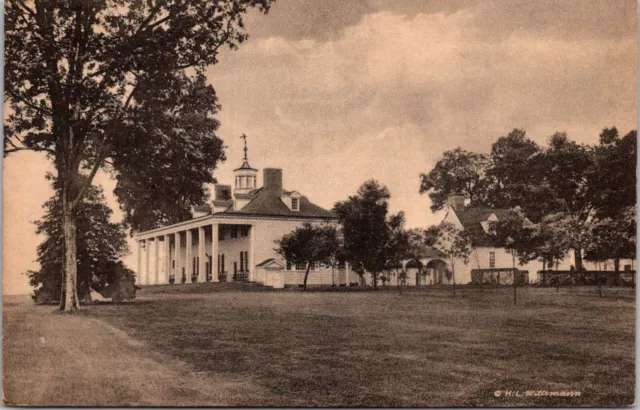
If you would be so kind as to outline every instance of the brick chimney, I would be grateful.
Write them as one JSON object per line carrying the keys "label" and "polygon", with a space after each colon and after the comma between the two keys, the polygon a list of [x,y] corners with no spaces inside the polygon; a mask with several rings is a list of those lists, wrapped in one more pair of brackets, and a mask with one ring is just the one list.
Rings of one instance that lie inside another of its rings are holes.
{"label": "brick chimney", "polygon": [[451,206],[455,211],[459,210],[464,208],[465,203],[465,197],[464,195],[455,193],[456,194],[449,194],[447,198],[447,205]]}
{"label": "brick chimney", "polygon": [[282,169],[276,168],[265,168],[263,171],[263,185],[264,189],[282,190],[283,186],[282,181]]}
{"label": "brick chimney", "polygon": [[215,187],[215,200],[218,201],[228,201],[232,199],[231,192],[231,187],[230,185],[226,185],[216,184]]}

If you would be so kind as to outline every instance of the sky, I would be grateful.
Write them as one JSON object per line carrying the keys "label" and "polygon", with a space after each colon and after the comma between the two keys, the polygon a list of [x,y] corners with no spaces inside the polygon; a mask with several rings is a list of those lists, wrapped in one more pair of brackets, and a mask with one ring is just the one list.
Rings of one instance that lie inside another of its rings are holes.
{"label": "sky", "polygon": [[[424,227],[440,221],[442,213],[431,214],[428,196],[419,194],[420,173],[428,173],[445,151],[458,147],[488,153],[493,142],[514,128],[525,128],[527,136],[543,145],[554,131],[564,131],[575,141],[594,144],[603,128],[615,125],[623,133],[637,128],[638,36],[636,2],[632,0],[502,0],[498,1],[424,0],[277,0],[268,16],[252,13],[245,17],[249,40],[237,50],[223,50],[219,64],[208,68],[208,80],[215,88],[221,104],[219,137],[225,140],[227,159],[213,172],[220,183],[232,184],[232,170],[241,164],[243,132],[248,136],[249,160],[253,168],[282,167],[285,189],[297,190],[325,209],[355,193],[363,182],[374,177],[391,191],[390,210],[405,210],[408,227]],[[53,168],[37,153],[19,152],[4,159],[4,199],[3,290],[5,294],[26,293],[30,291],[24,271],[37,268],[36,247],[40,240],[32,222],[42,217],[42,205],[52,194],[43,176]],[[122,217],[111,191],[115,184],[107,175],[98,174],[96,181],[104,187],[116,221]],[[124,262],[135,269],[135,255],[128,255]]]}

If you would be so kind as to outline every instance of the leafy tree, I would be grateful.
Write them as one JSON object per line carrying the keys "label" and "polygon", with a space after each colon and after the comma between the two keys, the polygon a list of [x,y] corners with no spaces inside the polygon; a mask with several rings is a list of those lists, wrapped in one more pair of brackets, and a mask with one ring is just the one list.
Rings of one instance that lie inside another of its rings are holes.
{"label": "leafy tree", "polygon": [[490,231],[499,246],[503,247],[512,254],[513,280],[514,305],[517,302],[517,288],[518,276],[516,270],[516,257],[518,257],[519,264],[523,264],[527,263],[535,252],[534,231],[526,218],[520,213],[519,209],[514,212],[515,216],[491,223]]}
{"label": "leafy tree", "polygon": [[592,198],[597,218],[617,218],[626,212],[629,207],[633,207],[637,202],[636,192],[637,180],[636,176],[637,144],[637,130],[632,130],[622,138],[619,137],[618,130],[614,127],[604,129],[600,136],[600,144],[594,148],[594,161],[592,173],[590,177],[590,187],[593,191]]}
{"label": "leafy tree", "polygon": [[[107,205],[101,188],[91,185],[77,208],[76,241],[78,261],[78,278],[77,285],[79,297],[83,299],[89,299],[91,290],[100,292],[117,280],[117,273],[120,269],[127,275],[133,275],[132,271],[126,269],[120,260],[129,250],[127,245],[124,224],[110,222],[112,211]],[[62,209],[59,196],[56,195],[44,204],[45,214],[41,221],[36,222],[38,234],[46,235],[46,239],[38,246],[37,252],[40,270],[28,272],[31,286],[41,289],[35,292],[47,295],[45,299],[59,300],[66,289],[62,286],[63,282],[64,252]]]}
{"label": "leafy tree", "polygon": [[334,210],[342,227],[344,235],[344,253],[347,260],[362,278],[365,272],[371,272],[373,278],[374,288],[377,289],[378,274],[384,270],[387,260],[385,249],[388,245],[391,233],[387,222],[388,202],[390,195],[388,189],[375,180],[367,180],[358,190],[356,195],[350,196],[348,200],[335,203]]}
{"label": "leafy tree", "polygon": [[532,253],[529,257],[530,260],[537,259],[541,261],[543,265],[543,270],[547,270],[547,267],[551,268],[555,265],[557,269],[559,263],[566,255],[570,249],[567,243],[563,240],[564,232],[557,229],[552,223],[552,218],[545,217],[538,223],[533,226],[532,239]]}
{"label": "leafy tree", "polygon": [[432,203],[431,208],[433,212],[444,208],[449,194],[458,193],[463,195],[474,204],[484,203],[486,199],[486,189],[484,176],[490,161],[486,155],[470,152],[457,147],[455,150],[445,152],[442,159],[438,161],[433,169],[427,174],[422,173],[420,176],[421,180],[420,193],[428,193]]}
{"label": "leafy tree", "polygon": [[593,165],[593,158],[591,150],[587,146],[568,140],[566,133],[556,133],[549,138],[549,147],[541,154],[536,157],[531,177],[535,182],[534,186],[541,187],[547,194],[536,201],[523,201],[522,208],[528,216],[545,217],[549,219],[549,224],[557,230],[564,231],[563,241],[574,251],[575,259],[575,268],[579,271],[583,271],[582,256],[582,251],[588,240],[589,230],[594,208],[590,186],[589,174]]}
{"label": "leafy tree", "polygon": [[125,219],[136,230],[182,219],[191,205],[201,203],[207,196],[202,184],[213,182],[212,172],[219,160],[223,159],[222,142],[213,134],[220,124],[212,116],[220,109],[214,89],[206,84],[204,72],[207,67],[218,62],[218,50],[224,46],[235,48],[247,39],[241,16],[251,7],[267,13],[271,0],[231,0],[209,1],[144,0],[8,0],[5,9],[5,99],[9,113],[4,130],[4,154],[26,150],[44,152],[57,171],[65,247],[66,296],[61,301],[61,309],[72,312],[78,308],[76,250],[77,209],[98,170],[104,168],[112,172],[117,180],[116,194],[125,213]]}
{"label": "leafy tree", "polygon": [[456,283],[455,276],[455,268],[458,261],[462,262],[465,266],[469,263],[469,257],[472,251],[472,237],[470,233],[463,229],[459,229],[453,223],[442,221],[437,227],[437,240],[436,244],[437,248],[446,253],[448,257],[452,275],[452,281],[453,285],[452,290],[453,297],[455,297],[455,287]]}
{"label": "leafy tree", "polygon": [[636,251],[636,229],[637,225],[636,206],[632,206],[626,208],[617,219],[608,218],[600,219],[595,221],[592,227],[591,240],[585,249],[585,259],[594,262],[602,262],[610,259],[614,259],[614,269],[617,274],[619,271],[619,260],[624,258],[635,259]]}
{"label": "leafy tree", "polygon": [[620,258],[635,258],[635,251],[636,235],[635,224],[629,223],[635,218],[633,210],[637,202],[636,193],[636,183],[637,133],[635,129],[620,139],[617,128],[604,128],[600,136],[600,143],[594,150],[594,164],[590,177],[595,222],[592,231],[594,243],[590,245],[586,256],[588,260],[599,260],[614,259],[614,271],[619,273]]}
{"label": "leafy tree", "polygon": [[517,206],[521,206],[524,201],[539,199],[540,194],[531,183],[532,160],[541,152],[541,148],[534,142],[526,137],[525,131],[521,129],[514,129],[508,134],[499,138],[491,147],[490,164],[487,169],[486,176],[486,182],[488,202],[491,206],[498,208],[513,208]]}
{"label": "leafy tree", "polygon": [[318,226],[311,225],[310,223],[305,223],[304,225],[285,235],[281,239],[276,241],[278,245],[276,252],[293,264],[305,264],[306,268],[303,285],[306,292],[308,277],[311,267],[318,263],[326,265],[330,265],[336,258],[339,251],[339,246],[338,235],[336,227],[330,225]]}
{"label": "leafy tree", "polygon": [[402,211],[397,214],[391,215],[387,221],[389,232],[388,241],[384,249],[386,259],[384,269],[388,275],[384,275],[390,277],[392,274],[399,275],[402,268],[402,261],[409,257],[409,232],[404,229],[405,219],[405,215]]}

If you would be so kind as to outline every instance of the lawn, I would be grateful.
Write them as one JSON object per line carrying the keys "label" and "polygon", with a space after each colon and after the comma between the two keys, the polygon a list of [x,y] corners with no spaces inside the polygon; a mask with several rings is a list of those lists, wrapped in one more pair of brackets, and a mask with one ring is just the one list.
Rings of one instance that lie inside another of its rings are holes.
{"label": "lawn", "polygon": [[[138,346],[118,349],[134,357],[129,367],[138,374],[131,383],[116,378],[125,391],[115,392],[124,398],[109,399],[105,404],[115,405],[136,404],[220,404],[234,406],[621,406],[635,403],[635,290],[606,288],[600,299],[595,288],[519,289],[518,306],[513,305],[511,288],[477,289],[460,287],[454,300],[447,289],[421,288],[398,294],[387,289],[379,292],[345,291],[337,292],[285,290],[239,292],[232,287],[201,285],[153,286],[142,290],[134,303],[90,306],[87,315],[69,319],[76,328],[90,321],[102,324]],[[555,392],[564,391],[581,392],[579,397],[525,396],[531,390]],[[28,307],[22,322],[10,320],[14,336],[35,311],[43,318],[42,308]],[[143,400],[130,391],[132,383],[144,384],[153,397]],[[15,354],[21,347],[7,340],[7,315],[5,311],[5,355],[8,344]],[[62,317],[53,315],[46,323],[54,323]],[[9,372],[5,366],[5,384]]]}
{"label": "lawn", "polygon": [[[519,289],[519,305],[513,306],[510,289],[459,289],[455,300],[446,289],[419,289],[399,295],[395,292],[308,292],[292,291],[239,293],[234,291],[198,294],[199,285],[189,285],[192,292],[174,296],[164,286],[141,291],[141,300],[126,306],[101,306],[94,308],[96,316],[163,353],[188,363],[197,373],[251,381],[255,388],[252,395],[241,394],[227,398],[230,405],[327,406],[518,406],[631,405],[635,400],[635,291],[626,289],[605,289],[605,298],[599,299],[595,288],[547,289]],[[581,397],[495,397],[495,390],[578,391]]]}

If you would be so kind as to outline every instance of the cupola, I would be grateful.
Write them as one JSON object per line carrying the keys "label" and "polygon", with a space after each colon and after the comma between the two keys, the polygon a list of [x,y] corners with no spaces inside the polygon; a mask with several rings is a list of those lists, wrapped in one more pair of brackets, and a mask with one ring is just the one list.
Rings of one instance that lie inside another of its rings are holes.
{"label": "cupola", "polygon": [[244,156],[242,166],[234,170],[234,196],[239,194],[241,196],[257,188],[257,174],[258,170],[251,167],[248,162],[247,136],[243,134],[240,138],[244,140]]}

